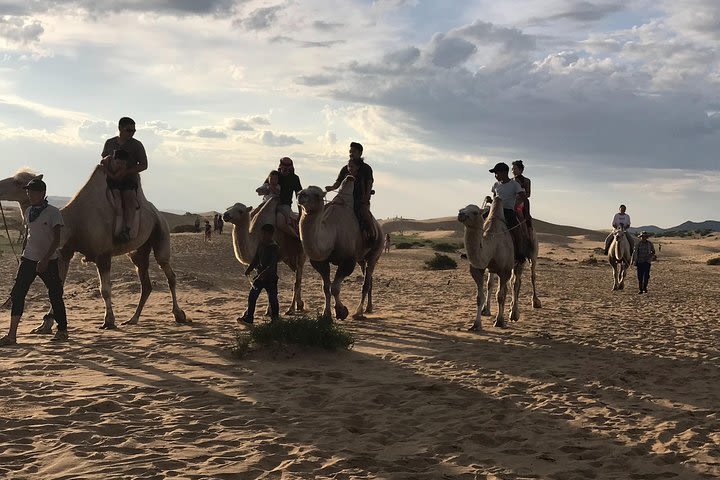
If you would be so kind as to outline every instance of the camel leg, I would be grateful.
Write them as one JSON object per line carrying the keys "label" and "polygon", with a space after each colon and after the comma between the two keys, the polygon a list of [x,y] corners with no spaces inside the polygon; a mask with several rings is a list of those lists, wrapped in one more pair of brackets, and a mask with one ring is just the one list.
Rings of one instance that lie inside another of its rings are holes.
{"label": "camel leg", "polygon": [[498,305],[498,310],[494,324],[495,327],[504,328],[507,326],[504,317],[504,312],[505,304],[507,293],[507,286],[510,279],[506,276],[498,275],[499,279],[498,290],[497,288],[496,298]]}
{"label": "camel leg", "polygon": [[176,275],[170,264],[170,237],[166,227],[161,230],[162,232],[156,239],[153,246],[154,255],[158,263],[166,276],[172,300],[172,310],[176,323],[193,323],[186,316],[185,312],[181,309],[177,301],[176,288]]}
{"label": "camel leg", "polygon": [[362,261],[360,264],[364,274],[364,278],[361,297],[360,301],[353,316],[354,319],[358,319],[363,318],[364,305],[367,298],[367,313],[372,313],[372,302],[371,298],[373,274],[375,266],[375,263]]}
{"label": "camel leg", "polygon": [[110,277],[111,257],[109,255],[96,258],[96,265],[100,282],[100,287],[101,295],[105,303],[105,310],[104,321],[100,328],[103,329],[113,329],[117,328],[115,322],[115,316],[112,308],[111,295],[111,281]]}
{"label": "camel leg", "polygon": [[366,282],[368,283],[367,294],[367,305],[365,309],[365,313],[372,313],[374,308],[373,305],[372,295],[373,291],[373,283],[374,269],[377,263],[377,260],[372,264],[371,271],[368,282],[368,275],[366,271],[365,275],[364,288]]}
{"label": "camel leg", "polygon": [[148,298],[152,290],[152,285],[149,274],[149,258],[151,247],[149,243],[146,243],[137,250],[129,254],[130,259],[136,267],[136,272],[141,284],[141,294],[134,314],[129,320],[123,323],[123,325],[134,325],[138,323],[141,313]]}
{"label": "camel leg", "polygon": [[327,261],[320,262],[311,260],[311,264],[320,275],[321,275],[323,283],[323,291],[325,298],[325,306],[322,317],[329,321],[332,321],[331,306],[330,266],[329,262]]}
{"label": "camel leg", "polygon": [[618,290],[618,269],[617,264],[616,264],[612,261],[610,261],[611,266],[613,270],[613,286],[612,290],[614,291]]}
{"label": "camel leg", "polygon": [[[476,301],[477,307],[475,320],[473,324],[469,329],[469,331],[478,331],[482,330],[481,319],[485,309],[484,306],[486,304],[483,278],[485,271],[484,269],[480,269],[470,266],[470,272],[472,277],[476,284],[477,293],[476,296]],[[488,272],[488,277],[492,276],[492,273]],[[490,283],[488,278],[488,288]]]}
{"label": "camel leg", "polygon": [[332,283],[331,290],[332,295],[335,301],[335,312],[337,319],[344,320],[348,315],[349,311],[346,306],[342,302],[340,297],[342,282],[345,278],[352,274],[354,270],[356,262],[354,258],[350,258],[340,262],[337,269]]}
{"label": "camel leg", "polygon": [[531,262],[531,273],[532,295],[532,304],[533,308],[542,308],[541,302],[537,294],[536,285],[536,276],[537,256],[534,256]]}
{"label": "camel leg", "polygon": [[289,315],[293,314],[297,311],[304,311],[304,304],[301,298],[301,287],[304,263],[304,258],[295,258],[293,262],[284,262],[294,271],[295,277],[293,292],[293,297],[290,305],[288,309],[285,313]]}
{"label": "camel leg", "polygon": [[494,285],[495,275],[489,271],[486,283],[486,287],[483,293],[485,298],[481,313],[482,316],[491,316],[491,307],[490,302],[491,296],[491,292]]}
{"label": "camel leg", "polygon": [[524,268],[524,263],[519,263],[514,266],[511,278],[511,285],[512,289],[511,296],[511,308],[510,321],[519,321],[519,294],[521,289],[522,275]]}

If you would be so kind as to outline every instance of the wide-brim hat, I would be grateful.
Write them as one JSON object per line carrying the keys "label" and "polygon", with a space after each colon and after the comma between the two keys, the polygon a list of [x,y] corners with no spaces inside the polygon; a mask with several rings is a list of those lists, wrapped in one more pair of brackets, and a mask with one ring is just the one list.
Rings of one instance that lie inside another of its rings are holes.
{"label": "wide-brim hat", "polygon": [[652,235],[650,232],[644,231],[642,231],[637,234],[638,237],[644,237],[642,236],[648,237]]}

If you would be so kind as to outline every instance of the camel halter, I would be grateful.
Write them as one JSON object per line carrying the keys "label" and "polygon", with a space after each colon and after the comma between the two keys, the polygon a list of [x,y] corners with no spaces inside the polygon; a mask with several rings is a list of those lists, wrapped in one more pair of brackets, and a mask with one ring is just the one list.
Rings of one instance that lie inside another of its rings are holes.
{"label": "camel halter", "polygon": [[19,257],[15,249],[14,243],[10,235],[4,210],[2,206],[2,202],[0,202],[0,212],[2,216],[4,227],[11,249],[15,257],[18,264],[20,263]]}

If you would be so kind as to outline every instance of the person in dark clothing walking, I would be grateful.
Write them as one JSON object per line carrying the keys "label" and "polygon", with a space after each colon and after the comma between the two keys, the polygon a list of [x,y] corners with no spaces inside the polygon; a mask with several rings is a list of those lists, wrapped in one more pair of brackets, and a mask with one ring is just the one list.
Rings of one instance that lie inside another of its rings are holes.
{"label": "person in dark clothing walking", "polygon": [[302,186],[299,178],[295,171],[293,161],[288,157],[282,157],[278,166],[279,178],[278,183],[280,188],[279,201],[279,205],[277,206],[276,223],[279,229],[294,237],[299,238],[299,230],[297,224],[297,219],[291,209],[293,194],[297,195],[302,190]]}
{"label": "person in dark clothing walking", "polygon": [[25,213],[25,221],[26,233],[21,260],[11,294],[11,322],[8,334],[0,339],[0,346],[15,344],[18,326],[24,310],[26,296],[33,281],[38,275],[45,283],[58,327],[54,340],[64,341],[68,339],[66,311],[63,296],[63,284],[60,277],[58,261],[58,247],[60,243],[63,220],[61,212],[55,207],[49,204],[46,198],[46,183],[36,177],[24,187],[31,205]]}
{"label": "person in dark clothing walking", "polygon": [[651,262],[656,260],[656,256],[653,244],[648,239],[649,233],[643,230],[639,235],[640,241],[636,243],[632,256],[631,265],[635,265],[637,269],[638,282],[639,286],[639,294],[647,293],[647,288],[650,276]]}
{"label": "person in dark clothing walking", "polygon": [[246,270],[245,275],[249,275],[254,269],[258,272],[254,279],[249,293],[247,310],[243,316],[238,318],[238,322],[248,325],[253,325],[255,308],[258,297],[263,289],[267,292],[271,313],[272,321],[278,320],[279,316],[278,283],[277,265],[280,258],[279,246],[273,239],[275,229],[272,225],[266,224],[261,227],[262,237],[252,261]]}

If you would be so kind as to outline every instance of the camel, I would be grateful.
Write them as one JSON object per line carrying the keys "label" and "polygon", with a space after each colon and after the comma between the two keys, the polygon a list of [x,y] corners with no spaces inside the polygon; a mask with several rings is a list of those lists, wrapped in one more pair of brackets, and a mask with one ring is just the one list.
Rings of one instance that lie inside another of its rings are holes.
{"label": "camel", "polygon": [[612,291],[624,290],[624,281],[627,270],[631,262],[632,250],[625,230],[621,228],[617,228],[612,232],[613,238],[608,253],[608,260],[613,269],[613,276],[614,282]]}
{"label": "camel", "polygon": [[[352,318],[362,318],[364,312],[369,313],[373,312],[372,293],[372,283],[374,270],[383,250],[384,235],[378,222],[374,218],[375,240],[369,247],[363,242],[359,223],[353,210],[353,200],[354,178],[348,175],[343,181],[335,198],[325,206],[324,201],[326,191],[316,186],[311,186],[298,193],[298,203],[303,210],[300,222],[300,235],[303,248],[312,265],[322,277],[325,299],[324,318],[331,321],[331,295],[335,298],[335,316],[341,320],[346,319],[349,312],[340,299],[342,281],[353,272],[356,264],[360,264],[364,274],[361,298]],[[332,284],[330,280],[330,263],[338,266]],[[367,298],[367,308],[363,307]]]}
{"label": "camel", "polygon": [[[65,225],[62,231],[59,262],[61,278],[65,280],[69,263],[76,252],[84,256],[85,261],[95,262],[100,280],[100,291],[105,303],[104,321],[100,328],[105,329],[117,328],[111,300],[110,270],[112,257],[127,253],[135,266],[141,285],[141,293],[134,315],[123,324],[130,325],[137,324],[143,309],[152,289],[149,273],[149,257],[151,250],[167,278],[172,298],[172,312],[177,323],[191,323],[176,301],[176,276],[170,264],[171,253],[169,227],[155,206],[146,199],[140,187],[137,193],[139,205],[139,228],[136,236],[127,243],[113,244],[116,211],[109,199],[104,166],[97,165],[86,183],[61,211]],[[0,181],[0,199],[19,202],[23,212],[30,206],[23,187],[33,178],[43,178],[30,171],[24,170],[18,172],[12,177]],[[34,333],[50,333],[54,318],[51,310],[45,317],[42,325],[33,330]]]}
{"label": "camel", "polygon": [[[475,320],[469,331],[481,331],[481,316],[490,314],[489,299],[493,274],[497,275],[499,283],[496,295],[498,310],[494,323],[496,327],[505,328],[504,310],[508,281],[512,281],[511,314],[509,319],[516,322],[519,318],[518,298],[520,292],[523,263],[515,261],[512,239],[505,223],[501,200],[497,197],[493,202],[486,220],[483,221],[482,210],[475,205],[469,205],[458,212],[458,220],[465,226],[464,241],[468,259],[470,263],[470,272],[477,285],[477,310]],[[528,256],[531,262],[531,279],[533,287],[533,308],[540,308],[541,304],[536,292],[536,278],[535,271],[538,247],[534,232],[531,237],[532,241],[532,248]],[[487,284],[487,296],[483,283],[486,268],[489,273]]]}
{"label": "camel", "polygon": [[[276,209],[278,202],[278,198],[272,198],[261,206],[251,217],[252,207],[247,207],[241,203],[237,203],[228,209],[223,215],[223,220],[233,224],[232,235],[235,257],[242,265],[249,265],[255,255],[260,239],[260,227],[265,224],[276,224]],[[295,274],[295,281],[292,302],[285,314],[290,314],[304,310],[304,303],[301,297],[301,288],[303,272],[306,257],[299,239],[288,234],[276,228],[275,239],[280,248],[281,259],[286,263]]]}

